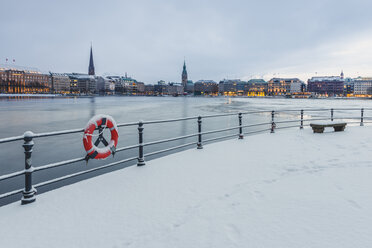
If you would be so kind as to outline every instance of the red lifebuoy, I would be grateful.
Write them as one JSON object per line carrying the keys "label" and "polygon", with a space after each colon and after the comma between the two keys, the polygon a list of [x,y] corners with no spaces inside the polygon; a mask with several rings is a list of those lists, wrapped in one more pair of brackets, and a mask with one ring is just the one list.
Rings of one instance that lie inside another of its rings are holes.
{"label": "red lifebuoy", "polygon": [[[84,132],[83,141],[84,147],[87,153],[87,158],[100,159],[104,159],[111,155],[115,153],[116,148],[118,141],[118,132],[116,124],[114,120],[111,116],[107,115],[96,115],[89,121],[86,127]],[[106,146],[102,148],[99,148],[94,144],[92,139],[93,133],[97,128],[102,129],[106,128],[110,129],[111,135],[111,139],[108,143],[103,137],[100,141],[101,136],[98,138],[100,142],[104,142]]]}

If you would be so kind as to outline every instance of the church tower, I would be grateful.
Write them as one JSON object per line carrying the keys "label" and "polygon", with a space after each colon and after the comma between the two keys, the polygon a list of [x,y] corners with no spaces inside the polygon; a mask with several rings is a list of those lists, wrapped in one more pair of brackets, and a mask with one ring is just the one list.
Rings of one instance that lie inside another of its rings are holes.
{"label": "church tower", "polygon": [[344,74],[342,69],[340,76],[342,80],[343,78],[344,80]]}
{"label": "church tower", "polygon": [[182,85],[184,89],[185,93],[186,91],[187,83],[188,79],[186,67],[185,60],[184,62],[182,74]]}
{"label": "church tower", "polygon": [[90,54],[90,58],[88,72],[89,75],[95,75],[95,71],[93,59],[92,45],[91,44]]}

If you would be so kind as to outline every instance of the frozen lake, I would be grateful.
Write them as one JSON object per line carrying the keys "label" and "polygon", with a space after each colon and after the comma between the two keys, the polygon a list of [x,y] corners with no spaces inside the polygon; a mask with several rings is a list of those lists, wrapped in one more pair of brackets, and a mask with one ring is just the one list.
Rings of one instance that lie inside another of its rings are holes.
{"label": "frozen lake", "polygon": [[[95,114],[109,114],[119,123],[166,119],[244,111],[296,109],[305,108],[372,108],[372,100],[316,99],[249,98],[201,97],[97,97],[93,99],[89,98],[0,98],[0,138],[22,135],[25,131],[30,130],[36,133],[69,129],[83,128],[91,117]],[[36,139],[32,159],[35,167],[68,159],[81,157],[85,155],[82,143],[82,133],[61,136]],[[198,132],[196,120],[186,121],[144,126],[144,138],[146,142],[190,134]],[[121,159],[136,156],[138,150],[134,149],[117,154],[114,159],[110,157],[105,161],[89,161],[88,165],[83,162],[35,173],[33,178],[35,183],[94,167]],[[24,158],[22,140],[12,143],[0,144],[0,175],[22,170],[24,166]],[[203,120],[203,131],[237,126],[238,122],[237,116],[230,116]],[[133,145],[138,143],[137,127],[119,128],[119,142],[118,147]],[[18,177],[13,179],[0,182],[0,194],[6,192],[23,187],[23,177]],[[243,116],[243,125],[270,121],[270,113]],[[88,177],[130,165],[129,163],[108,169],[39,189],[40,192]],[[145,147],[145,153],[189,142],[196,141],[196,137],[185,140]],[[299,119],[299,112],[279,113],[278,120]],[[335,111],[335,117],[343,116],[357,117],[361,114],[357,112]],[[313,112],[311,116],[329,116],[328,112],[321,113]],[[223,134],[210,135],[206,138],[223,135]],[[364,116],[372,116],[367,110]],[[17,200],[20,196],[14,196],[11,200]],[[309,113],[305,113],[305,118],[310,117]],[[255,130],[253,128],[244,131]],[[238,132],[234,130],[229,133]]]}

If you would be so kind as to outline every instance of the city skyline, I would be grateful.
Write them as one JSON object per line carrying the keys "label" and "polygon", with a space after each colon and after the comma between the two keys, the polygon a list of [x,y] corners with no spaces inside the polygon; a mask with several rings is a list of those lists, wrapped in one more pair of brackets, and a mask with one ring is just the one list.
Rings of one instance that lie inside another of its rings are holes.
{"label": "city skyline", "polygon": [[[160,79],[178,82],[184,56],[188,63],[189,78],[193,80],[202,79],[219,80],[223,78],[238,78],[245,80],[252,78],[295,77],[305,80],[316,75],[338,75],[343,69],[346,77],[372,76],[372,37],[369,33],[372,22],[368,12],[372,4],[364,1],[355,1],[351,3],[344,3],[333,1],[301,1],[269,1],[262,3],[255,1],[235,1],[227,3],[220,1],[190,1],[186,3],[178,1],[144,2],[131,2],[113,1],[109,3],[89,1],[51,3],[46,1],[21,1],[22,9],[18,8],[20,3],[8,2],[4,4],[7,10],[0,18],[5,25],[6,34],[0,42],[1,63],[15,59],[19,65],[24,65],[38,68],[42,71],[69,72],[85,72],[89,58],[89,44],[93,41],[96,75],[128,73],[141,81],[153,83]],[[71,15],[77,18],[65,18]],[[23,39],[18,39],[21,32]]]}

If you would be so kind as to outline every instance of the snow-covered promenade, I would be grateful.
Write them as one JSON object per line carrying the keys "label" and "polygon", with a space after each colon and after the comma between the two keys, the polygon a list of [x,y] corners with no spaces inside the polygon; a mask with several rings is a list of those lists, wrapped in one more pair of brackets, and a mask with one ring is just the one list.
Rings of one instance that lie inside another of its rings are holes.
{"label": "snow-covered promenade", "polygon": [[64,247],[142,247],[146,248],[237,247],[328,247],[372,247],[372,127],[349,127],[343,132],[334,133],[328,128],[324,134],[313,134],[311,129],[278,131],[274,134],[266,133],[204,146],[203,150],[194,149],[150,161],[143,167],[130,167],[71,185],[39,195],[35,203],[22,206],[18,202],[0,208],[0,247]]}

